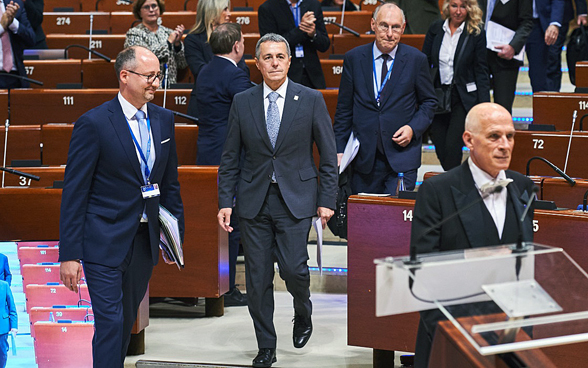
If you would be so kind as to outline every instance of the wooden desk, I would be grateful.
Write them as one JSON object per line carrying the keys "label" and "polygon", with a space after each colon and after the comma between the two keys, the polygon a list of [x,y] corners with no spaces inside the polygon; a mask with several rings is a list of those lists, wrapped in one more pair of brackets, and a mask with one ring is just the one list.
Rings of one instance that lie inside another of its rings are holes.
{"label": "wooden desk", "polygon": [[[7,144],[6,163],[9,167],[12,160],[36,160],[40,159],[41,127],[38,125],[25,125],[23,126],[11,126],[9,127]],[[1,167],[4,157],[3,158],[5,134],[5,127],[3,124],[0,128],[0,165]]]}
{"label": "wooden desk", "polygon": [[588,61],[580,61],[576,63],[576,87],[579,87],[588,88]]}
{"label": "wooden desk", "polygon": [[57,180],[64,180],[64,167],[53,166],[49,167],[43,167],[29,167],[15,168],[19,171],[39,176],[41,180],[36,181],[7,173],[5,179],[5,187],[17,187],[40,188],[45,188],[53,186],[53,182]]}
{"label": "wooden desk", "polygon": [[81,60],[25,60],[24,63],[27,77],[43,82],[43,86],[30,83],[30,87],[36,89],[52,89],[57,88],[58,83],[82,83]]}
{"label": "wooden desk", "polygon": [[[365,34],[371,30],[371,25],[372,11],[354,11],[352,12],[345,12],[344,23],[342,24],[361,34]],[[325,21],[329,20],[341,24],[341,11],[324,11],[323,16]],[[340,28],[330,24],[326,24],[326,29],[329,34],[340,34]],[[343,31],[343,35],[348,32]]]}
{"label": "wooden desk", "polygon": [[104,11],[108,12],[119,11],[132,11],[132,5],[122,1],[112,0],[79,0],[81,5],[81,11],[85,12]]}
{"label": "wooden desk", "polygon": [[[525,174],[528,160],[535,156],[539,156],[543,157],[564,171],[568,145],[570,138],[569,132],[537,132],[517,131],[515,140],[510,169]],[[588,141],[588,132],[574,132],[568,161],[566,173],[572,177],[586,177],[588,172],[588,160],[584,157]],[[549,166],[542,162],[535,160],[530,165],[530,175],[553,176],[558,175]]]}
{"label": "wooden desk", "polygon": [[[351,196],[349,200],[348,213],[349,218],[348,265],[348,344],[352,345],[384,350],[414,351],[414,346],[418,324],[418,313],[413,313],[375,318],[375,267],[372,259],[390,256],[409,255],[410,231],[414,201],[389,198],[382,198]],[[588,269],[588,254],[585,250],[585,243],[588,236],[588,214],[571,211],[545,211],[537,210],[534,219],[535,242],[542,244],[562,247],[583,269]],[[584,343],[541,349],[545,354],[560,367],[575,367],[588,359],[588,343]]]}
{"label": "wooden desk", "polygon": [[588,180],[580,179],[576,179],[576,184],[572,187],[562,178],[545,178],[542,183],[542,187],[541,191],[543,200],[554,201],[558,207],[563,208],[576,209],[578,205],[582,204],[583,197],[588,188]]}
{"label": "wooden desk", "polygon": [[[108,35],[93,35],[91,48],[98,52],[103,54],[111,59],[115,59],[119,52],[124,49],[125,34],[113,35]],[[49,48],[54,49],[65,49],[68,45],[79,44],[90,48],[89,35],[71,34],[47,34],[46,41]],[[88,51],[78,48],[72,48],[68,50],[68,57],[74,59],[83,59],[88,58]],[[98,58],[94,56],[91,58]]]}
{"label": "wooden desk", "polygon": [[81,9],[80,0],[44,0],[44,10],[49,12],[54,11],[55,8],[70,8],[74,10],[72,11],[80,11]]}
{"label": "wooden desk", "polygon": [[84,34],[89,33],[90,27],[90,16],[93,15],[92,28],[93,32],[100,31],[105,31],[110,33],[110,13],[106,12],[99,12],[93,11],[92,14],[85,12],[44,12],[42,27],[46,35],[51,34]]}
{"label": "wooden desk", "polygon": [[[577,119],[575,125],[574,130],[579,130],[582,117],[588,114],[588,94],[549,92],[538,92],[533,94],[533,124],[548,124],[555,125],[555,130],[567,131],[571,130],[573,119],[573,112],[577,109]],[[584,130],[588,130],[588,118],[584,119]]]}

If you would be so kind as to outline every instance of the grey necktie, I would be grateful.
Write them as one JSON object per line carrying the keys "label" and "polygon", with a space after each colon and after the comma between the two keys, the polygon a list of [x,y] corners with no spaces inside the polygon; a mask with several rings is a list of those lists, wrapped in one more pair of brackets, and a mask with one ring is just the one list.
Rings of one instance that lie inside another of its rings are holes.
{"label": "grey necktie", "polygon": [[275,146],[280,126],[280,116],[278,106],[276,102],[280,95],[276,92],[272,92],[268,94],[269,105],[267,111],[266,123],[267,125],[267,130],[273,149]]}
{"label": "grey necktie", "polygon": [[[143,154],[149,162],[151,157],[147,158],[147,156],[149,133],[147,128],[146,115],[142,110],[138,110],[135,116],[138,122],[139,132],[140,137],[139,138],[140,148]],[[147,177],[146,176],[145,163],[141,158],[141,170],[143,177],[146,181]],[[149,172],[151,168],[150,166]]]}

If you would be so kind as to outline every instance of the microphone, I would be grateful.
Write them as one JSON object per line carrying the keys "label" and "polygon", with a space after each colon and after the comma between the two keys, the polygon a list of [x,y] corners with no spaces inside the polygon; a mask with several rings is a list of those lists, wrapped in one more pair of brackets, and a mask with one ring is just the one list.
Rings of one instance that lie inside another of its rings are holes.
{"label": "microphone", "polygon": [[348,32],[352,34],[357,37],[360,37],[360,34],[356,31],[346,26],[336,22],[329,19],[324,19],[324,23],[327,24],[331,24]]}
{"label": "microphone", "polygon": [[64,58],[68,60],[68,49],[74,47],[81,48],[89,52],[94,55],[99,57],[108,62],[111,62],[111,58],[108,57],[94,50],[82,45],[77,44],[73,44],[65,47],[64,52]]}
{"label": "microphone", "polygon": [[175,111],[167,109],[170,111],[175,115],[192,121],[197,123],[199,120],[198,118],[185,114]]}
{"label": "microphone", "polygon": [[[416,244],[420,240],[426,235],[432,231],[438,228],[445,223],[477,204],[489,197],[490,195],[501,192],[505,187],[513,181],[512,179],[502,179],[492,184],[484,184],[480,189],[482,195],[463,208],[456,211],[425,230],[414,243]],[[417,265],[421,263],[421,261],[417,259],[417,250],[411,241],[410,252],[410,257],[408,261],[404,261],[406,265]]]}
{"label": "microphone", "polygon": [[571,185],[569,186],[573,186],[576,184],[575,180],[570,177],[569,175],[565,174],[562,170],[552,163],[543,157],[535,156],[528,160],[526,167],[526,176],[529,176],[530,167],[530,163],[534,160],[539,160],[544,162],[549,166],[563,178]]}
{"label": "microphone", "polygon": [[0,171],[4,171],[15,175],[20,176],[37,181],[41,180],[40,179],[40,177],[35,175],[19,171],[4,167],[0,167]]}
{"label": "microphone", "polygon": [[[517,253],[525,253],[527,250],[527,248],[523,241],[523,225],[532,203],[536,197],[536,193],[540,190],[537,186],[533,186],[532,193],[527,202],[525,206],[525,209],[519,220],[519,234],[517,242],[516,247],[512,252],[516,254]],[[519,275],[521,267],[522,255],[518,255],[516,258],[515,270],[517,282],[519,279]]]}
{"label": "microphone", "polygon": [[586,191],[583,198],[582,210],[585,212],[587,211],[587,203],[588,195],[588,191]]}
{"label": "microphone", "polygon": [[3,71],[4,72],[0,72],[0,74],[2,77],[6,77],[18,79],[29,82],[30,83],[38,85],[43,86],[43,82],[26,77],[16,74],[7,73]]}

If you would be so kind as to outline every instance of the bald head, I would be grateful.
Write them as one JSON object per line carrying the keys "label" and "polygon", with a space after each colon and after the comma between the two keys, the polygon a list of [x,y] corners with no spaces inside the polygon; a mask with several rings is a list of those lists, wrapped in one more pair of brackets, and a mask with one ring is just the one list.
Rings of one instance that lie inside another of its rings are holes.
{"label": "bald head", "polygon": [[470,149],[470,156],[475,165],[486,172],[493,177],[496,177],[500,171],[508,169],[514,144],[514,138],[515,130],[510,113],[503,107],[494,103],[482,103],[473,107],[467,115],[465,125],[465,131],[463,135],[464,144]]}

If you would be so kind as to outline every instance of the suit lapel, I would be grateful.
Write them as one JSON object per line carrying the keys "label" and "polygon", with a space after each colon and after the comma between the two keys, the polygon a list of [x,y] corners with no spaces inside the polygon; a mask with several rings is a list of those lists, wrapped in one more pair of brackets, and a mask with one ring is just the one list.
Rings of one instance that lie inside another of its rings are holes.
{"label": "suit lapel", "polygon": [[[455,52],[454,57],[454,63],[453,67],[454,73],[454,79],[456,70],[458,70],[458,64],[462,62],[461,61],[458,57],[459,57],[466,37],[467,37],[467,24],[464,28],[463,31],[460,36],[458,42]],[[463,54],[462,57],[463,59]]]}
{"label": "suit lapel", "polygon": [[273,150],[267,131],[266,118],[264,108],[263,83],[259,83],[256,87],[250,89],[251,92],[249,104],[253,118],[254,124],[258,131],[259,135],[263,141],[270,150]]}
{"label": "suit lapel", "polygon": [[291,80],[289,80],[284,103],[284,107],[281,121],[277,139],[276,140],[275,151],[277,151],[287,135],[288,131],[297,112],[301,103],[303,103],[303,97],[300,96],[301,90],[299,86],[294,84]]}
{"label": "suit lapel", "polygon": [[373,58],[373,51],[374,43],[370,43],[364,50],[363,59],[361,64],[363,68],[363,72],[366,85],[368,93],[371,98],[371,102],[372,100],[375,106],[376,104],[374,90],[374,84],[373,77],[374,79],[373,68],[374,61]]}
{"label": "suit lapel", "polygon": [[[277,0],[278,7],[280,11],[284,15],[280,17],[276,17],[276,19],[281,19],[282,21],[286,20],[286,21],[289,25],[288,29],[294,28],[296,27],[293,14],[288,3],[284,0]],[[303,13],[304,14],[302,9],[303,9],[305,2],[304,4],[304,0],[300,7],[300,12],[302,18]]]}
{"label": "suit lapel", "polygon": [[141,173],[140,164],[137,158],[137,153],[130,132],[130,128],[121,107],[117,97],[110,103],[109,109],[111,113],[110,116],[110,121],[114,128],[123,149],[140,182],[143,183],[143,178]]}
{"label": "suit lapel", "polygon": [[[162,162],[161,157],[161,118],[159,113],[153,108],[151,104],[147,105],[149,120],[150,118],[151,129],[155,151],[155,159],[152,170],[152,173],[156,173],[160,163]],[[153,178],[155,174],[151,174],[150,177]]]}
{"label": "suit lapel", "polygon": [[481,197],[476,187],[468,165],[469,164],[465,163],[461,165],[462,170],[461,181],[459,187],[453,186],[451,188],[454,201],[457,211],[462,211],[459,216],[469,242],[470,246],[474,248],[484,246],[484,237],[480,235],[484,230],[483,216],[479,206],[483,205],[483,201],[465,210],[466,207]]}
{"label": "suit lapel", "polygon": [[392,68],[391,74],[389,79],[384,87],[382,93],[381,102],[381,106],[385,105],[387,101],[393,93],[394,88],[401,78],[406,62],[406,58],[403,51],[405,46],[399,42],[398,47]]}
{"label": "suit lapel", "polygon": [[[529,198],[529,194],[525,191],[521,194],[518,188],[514,183],[510,183],[507,187],[507,192],[511,199],[514,207],[517,220],[518,221],[521,217],[524,211],[527,202]],[[506,174],[508,178],[512,178],[507,170]]]}

